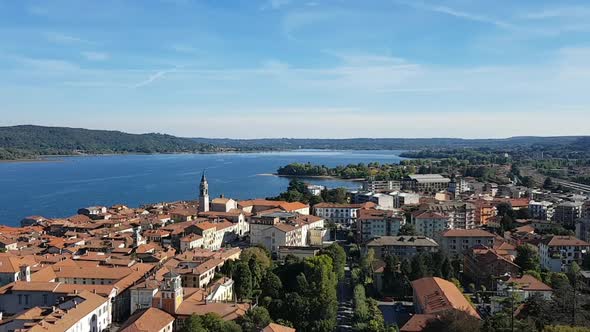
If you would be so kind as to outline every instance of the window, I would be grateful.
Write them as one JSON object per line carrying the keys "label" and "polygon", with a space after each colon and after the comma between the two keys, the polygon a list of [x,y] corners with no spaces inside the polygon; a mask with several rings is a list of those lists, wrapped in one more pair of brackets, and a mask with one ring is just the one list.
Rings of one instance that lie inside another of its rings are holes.
{"label": "window", "polygon": [[20,306],[22,303],[22,296],[20,293],[18,296],[18,302]]}
{"label": "window", "polygon": [[48,303],[48,296],[47,294],[43,294],[43,302],[46,306]]}

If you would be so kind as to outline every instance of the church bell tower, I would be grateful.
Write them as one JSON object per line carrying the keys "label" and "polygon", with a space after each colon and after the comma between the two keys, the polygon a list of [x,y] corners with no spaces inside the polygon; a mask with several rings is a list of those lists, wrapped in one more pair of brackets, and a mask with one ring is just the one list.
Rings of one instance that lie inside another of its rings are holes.
{"label": "church bell tower", "polygon": [[208,183],[205,176],[205,172],[203,172],[200,184],[199,199],[199,212],[208,212],[209,210],[209,200]]}

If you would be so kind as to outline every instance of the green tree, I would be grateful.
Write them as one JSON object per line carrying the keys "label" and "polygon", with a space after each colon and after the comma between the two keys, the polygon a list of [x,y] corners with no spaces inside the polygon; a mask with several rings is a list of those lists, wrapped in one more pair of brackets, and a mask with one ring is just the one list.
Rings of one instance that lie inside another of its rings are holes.
{"label": "green tree", "polygon": [[453,268],[449,259],[447,258],[449,257],[445,257],[442,263],[441,270],[441,275],[443,279],[449,280],[454,277],[454,273]]}
{"label": "green tree", "polygon": [[269,270],[265,275],[262,282],[263,287],[262,288],[262,296],[268,296],[273,299],[280,298],[282,291],[283,285],[282,287],[282,282],[276,274]]}
{"label": "green tree", "polygon": [[517,247],[517,254],[516,258],[514,262],[521,268],[521,271],[529,271],[527,270],[536,271],[540,271],[540,258],[538,252],[535,247],[529,244],[524,244]]}
{"label": "green tree", "polygon": [[480,320],[461,310],[449,310],[444,312],[436,318],[429,321],[423,331],[424,332],[470,332],[479,331],[481,325]]}
{"label": "green tree", "polygon": [[237,263],[234,279],[235,284],[234,285],[237,298],[242,300],[251,298],[252,294],[253,287],[253,283],[252,276],[248,263],[241,261],[243,262]]}
{"label": "green tree", "polygon": [[334,243],[322,250],[322,253],[327,255],[331,257],[333,262],[334,271],[339,279],[337,280],[341,280],[344,278],[346,262],[346,253],[342,247],[338,243]]}
{"label": "green tree", "polygon": [[412,281],[428,276],[428,269],[426,265],[422,256],[423,255],[414,255],[416,256],[412,257],[411,264],[411,273],[409,277],[411,281]]}
{"label": "green tree", "polygon": [[184,323],[181,331],[184,332],[207,332],[207,330],[202,326],[202,322],[201,317],[194,314],[182,322]]}
{"label": "green tree", "polygon": [[272,265],[272,261],[269,252],[264,248],[259,247],[251,247],[244,249],[240,255],[240,260],[243,261],[248,262],[252,259],[255,259],[260,266],[264,270],[269,269]]}
{"label": "green tree", "polygon": [[259,332],[270,323],[272,322],[271,316],[266,308],[262,307],[257,307],[248,311],[244,316],[239,319],[239,324],[241,325],[243,332]]}
{"label": "green tree", "polygon": [[414,226],[415,225],[413,225],[409,223],[405,223],[400,229],[398,233],[398,235],[403,236],[416,236],[417,234],[417,232]]}

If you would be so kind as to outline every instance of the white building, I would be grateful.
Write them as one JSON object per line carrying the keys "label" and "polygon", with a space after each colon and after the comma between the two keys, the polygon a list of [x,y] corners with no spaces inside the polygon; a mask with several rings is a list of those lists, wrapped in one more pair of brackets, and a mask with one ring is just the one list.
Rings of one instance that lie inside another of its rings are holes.
{"label": "white building", "polygon": [[313,246],[322,245],[325,236],[327,232],[324,226],[324,219],[320,217],[282,212],[276,212],[272,213],[259,215],[251,219],[250,228],[250,244],[261,244],[272,252],[276,254],[281,246],[293,246],[297,247],[304,246]]}
{"label": "white building", "polygon": [[354,191],[356,192],[351,192],[352,196],[352,202],[355,204],[361,204],[371,202],[377,205],[381,208],[386,209],[394,209],[394,197],[388,194],[368,192],[358,192]]}
{"label": "white building", "polygon": [[555,210],[552,202],[544,201],[535,201],[533,200],[529,202],[529,207],[528,207],[530,215],[532,219],[543,220],[552,220]]}
{"label": "white building", "polygon": [[420,195],[416,193],[397,192],[393,192],[389,195],[392,195],[394,199],[394,205],[393,203],[394,208],[401,208],[407,205],[418,205],[420,201]]}
{"label": "white building", "polygon": [[201,248],[203,245],[203,237],[197,234],[190,234],[185,236],[180,239],[180,249],[182,252],[196,248]]}
{"label": "white building", "polygon": [[314,215],[322,218],[328,221],[344,226],[350,226],[356,223],[358,210],[362,208],[375,208],[375,203],[351,204],[323,203],[320,203],[313,206]]}
{"label": "white building", "polygon": [[376,237],[387,236],[395,236],[399,233],[401,226],[405,224],[405,219],[402,213],[391,210],[361,209],[357,219],[357,235],[361,242],[364,242],[372,239]]}
{"label": "white building", "polygon": [[210,211],[221,212],[228,212],[234,209],[237,209],[237,202],[234,200],[230,198],[226,198],[222,196],[222,197],[217,198],[213,199],[210,203]]}
{"label": "white building", "polygon": [[553,272],[566,272],[574,261],[581,265],[584,256],[590,248],[590,243],[583,241],[572,236],[553,236],[544,240],[538,244],[541,263],[541,266],[546,269]]}
{"label": "white building", "polygon": [[452,229],[442,232],[437,238],[437,242],[439,243],[442,250],[452,257],[459,257],[461,256],[472,248],[477,245],[483,245],[490,248],[493,248],[495,240],[495,235],[486,231],[479,229]]}
{"label": "white building", "polygon": [[431,238],[435,238],[444,231],[454,228],[448,217],[442,214],[434,212],[428,211],[418,211],[412,215],[412,223],[414,226],[417,233],[424,236]]}

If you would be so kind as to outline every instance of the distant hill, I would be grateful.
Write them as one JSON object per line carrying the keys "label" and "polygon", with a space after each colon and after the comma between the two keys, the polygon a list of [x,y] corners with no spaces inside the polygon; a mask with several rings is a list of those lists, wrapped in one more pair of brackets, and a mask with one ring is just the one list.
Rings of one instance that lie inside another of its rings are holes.
{"label": "distant hill", "polygon": [[222,147],[244,147],[262,149],[279,149],[283,150],[294,149],[306,149],[379,150],[408,150],[431,149],[482,148],[504,149],[511,150],[515,148],[526,148],[536,145],[547,147],[555,146],[570,145],[580,140],[582,136],[542,137],[523,136],[501,139],[472,139],[450,138],[360,138],[338,139],[303,139],[281,138],[255,139],[226,139],[194,138],[195,143],[210,144]]}
{"label": "distant hill", "polygon": [[0,160],[23,159],[31,159],[43,155],[105,154],[114,153],[161,153],[184,152],[192,153],[199,152],[214,152],[223,151],[223,148],[218,148],[210,144],[196,142],[190,139],[155,133],[145,134],[130,134],[117,131],[93,130],[75,128],[49,127],[26,125],[7,127],[0,127]]}
{"label": "distant hill", "polygon": [[44,155],[105,154],[134,153],[197,153],[239,151],[262,151],[308,149],[359,150],[399,150],[452,149],[490,149],[512,151],[519,149],[527,150],[546,149],[558,150],[563,148],[568,149],[587,150],[590,145],[590,136],[534,137],[525,136],[502,139],[421,138],[360,138],[338,139],[303,139],[281,138],[254,139],[204,138],[183,138],[170,135],[154,133],[142,134],[131,134],[118,131],[94,130],[75,128],[35,126],[33,124],[8,127],[0,127],[0,160],[31,159]]}

